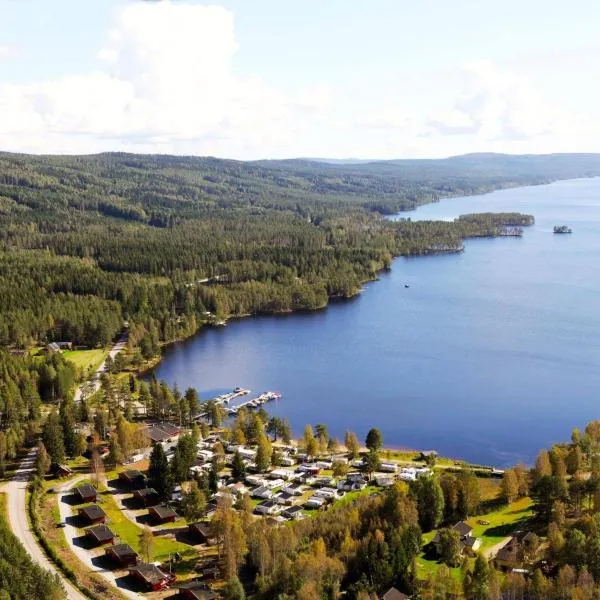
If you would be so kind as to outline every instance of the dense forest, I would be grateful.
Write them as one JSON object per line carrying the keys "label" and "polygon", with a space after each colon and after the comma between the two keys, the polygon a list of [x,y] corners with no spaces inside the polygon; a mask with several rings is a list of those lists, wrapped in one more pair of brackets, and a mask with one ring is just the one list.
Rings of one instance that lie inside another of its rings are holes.
{"label": "dense forest", "polygon": [[334,296],[350,296],[397,256],[461,250],[464,237],[506,234],[506,226],[522,225],[522,220],[489,215],[482,219],[460,219],[453,223],[392,221],[383,216],[455,194],[471,194],[509,186],[543,183],[558,178],[600,174],[600,159],[590,154],[541,157],[515,157],[479,155],[436,161],[396,161],[351,165],[333,165],[308,161],[244,162],[205,158],[111,154],[92,156],[32,156],[0,153],[0,345],[19,348],[52,341],[68,341],[85,346],[106,345],[128,321],[145,360],[156,353],[161,343],[192,334],[204,322],[236,315],[321,308]]}

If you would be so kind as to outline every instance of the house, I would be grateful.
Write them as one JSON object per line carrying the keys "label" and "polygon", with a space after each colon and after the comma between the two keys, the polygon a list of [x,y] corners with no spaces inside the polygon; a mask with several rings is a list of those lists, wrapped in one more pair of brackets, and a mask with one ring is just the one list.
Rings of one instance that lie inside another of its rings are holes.
{"label": "house", "polygon": [[83,507],[78,509],[78,515],[86,520],[90,523],[104,523],[106,519],[106,514],[98,505],[94,504],[89,506]]}
{"label": "house", "polygon": [[100,524],[89,528],[85,530],[85,536],[91,540],[96,546],[114,542],[115,534],[111,531],[109,527],[104,524]]}
{"label": "house", "polygon": [[296,502],[297,498],[294,494],[291,494],[283,491],[275,495],[274,500],[279,504],[284,505],[288,505],[288,506],[292,505]]}
{"label": "house", "polygon": [[265,515],[274,515],[280,512],[280,505],[273,501],[267,500],[257,505],[254,510],[255,513]]}
{"label": "house", "polygon": [[126,485],[130,487],[139,487],[141,488],[144,484],[146,479],[143,473],[138,470],[131,469],[131,470],[122,471],[118,475],[119,481]]}
{"label": "house", "polygon": [[121,566],[129,566],[137,564],[138,557],[137,553],[127,544],[117,544],[106,548],[104,555]]}
{"label": "house", "polygon": [[281,487],[286,483],[283,479],[272,479],[274,480],[270,480],[265,483],[265,487],[272,489],[276,488]]}
{"label": "house", "polygon": [[227,487],[230,491],[233,494],[237,496],[242,496],[248,493],[249,491],[247,487],[241,482],[235,482],[237,483],[229,484]]}
{"label": "house", "polygon": [[375,480],[376,484],[381,487],[388,487],[394,485],[394,480],[393,476],[389,475],[376,475]]}
{"label": "house", "polygon": [[[463,521],[460,521],[454,525],[451,529],[457,533],[459,537],[461,548],[461,554],[472,554],[476,552],[481,545],[481,540],[471,535],[473,529],[469,524]],[[440,539],[440,535],[438,531],[432,541],[436,548],[437,553],[441,555]]]}
{"label": "house", "polygon": [[283,492],[297,496],[303,495],[302,494],[305,488],[302,484],[297,484],[292,483],[285,485],[282,489]]}
{"label": "house", "polygon": [[98,493],[94,487],[90,484],[86,484],[75,488],[75,494],[78,498],[80,502],[97,502]]}
{"label": "house", "polygon": [[248,475],[245,479],[246,483],[252,486],[257,486],[255,487],[264,486],[268,482],[263,478],[259,476],[255,475]]}
{"label": "house", "polygon": [[155,424],[150,425],[146,428],[145,432],[152,443],[160,443],[167,442],[172,443],[177,441],[181,432],[179,427],[166,423]]}
{"label": "house", "polygon": [[517,536],[512,536],[509,540],[497,553],[494,559],[494,564],[498,570],[511,571],[521,566],[523,561],[523,549]]}
{"label": "house", "polygon": [[394,587],[392,587],[381,596],[381,600],[409,600],[409,597],[398,590]]}
{"label": "house", "polygon": [[338,495],[338,490],[328,487],[324,487],[315,491],[314,496],[315,496],[327,499],[335,499]]}
{"label": "house", "polygon": [[250,491],[250,496],[254,498],[265,499],[270,499],[273,497],[273,493],[270,489],[265,486],[260,486]]}
{"label": "house", "polygon": [[135,490],[133,493],[133,498],[137,500],[140,503],[147,507],[157,504],[160,500],[158,492],[153,488],[142,488],[144,489]]}
{"label": "house", "polygon": [[293,506],[285,509],[281,512],[281,517],[282,515],[285,519],[294,520],[299,520],[305,517],[300,506]]}
{"label": "house", "polygon": [[73,475],[73,470],[69,467],[65,465],[54,463],[51,468],[51,471],[54,476],[59,478],[66,477]]}
{"label": "house", "polygon": [[305,502],[305,507],[311,509],[318,509],[323,507],[327,504],[327,499],[321,496],[314,495]]}
{"label": "house", "polygon": [[291,478],[293,474],[291,471],[284,469],[273,469],[275,470],[271,471],[269,475],[271,479],[279,479],[287,481],[287,480],[292,479]]}
{"label": "house", "polygon": [[173,522],[179,517],[175,510],[163,504],[151,507],[150,506],[148,513],[150,517],[154,522],[159,523]]}
{"label": "house", "polygon": [[288,456],[282,456],[279,461],[280,465],[284,467],[290,467],[295,465],[296,464],[296,460],[292,457]]}
{"label": "house", "polygon": [[209,543],[214,536],[210,524],[206,522],[197,522],[188,525],[188,530],[191,535],[201,543]]}
{"label": "house", "polygon": [[147,589],[154,591],[158,591],[166,589],[175,579],[175,576],[164,572],[155,565],[148,563],[139,563],[130,569],[128,574],[138,581]]}
{"label": "house", "polygon": [[348,479],[340,481],[337,486],[338,490],[346,492],[349,491],[358,491],[366,488],[367,484],[366,480],[363,478],[360,480],[356,479]]}
{"label": "house", "polygon": [[53,342],[47,345],[47,352],[59,352],[63,350],[72,350],[73,346],[72,342],[57,341],[59,342]]}
{"label": "house", "polygon": [[301,464],[296,470],[296,472],[303,473],[308,473],[314,476],[317,476],[320,472],[321,469],[318,466],[309,464]]}
{"label": "house", "polygon": [[184,583],[178,585],[179,597],[186,600],[218,600],[222,597],[209,588],[207,584],[197,580]]}

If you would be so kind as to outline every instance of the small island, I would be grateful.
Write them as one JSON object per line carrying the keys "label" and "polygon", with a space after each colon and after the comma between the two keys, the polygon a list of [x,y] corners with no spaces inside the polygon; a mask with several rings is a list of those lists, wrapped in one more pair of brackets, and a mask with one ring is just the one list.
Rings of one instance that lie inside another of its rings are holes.
{"label": "small island", "polygon": [[572,229],[566,225],[559,225],[561,226],[556,225],[558,226],[554,226],[553,231],[556,234],[570,234],[572,233]]}

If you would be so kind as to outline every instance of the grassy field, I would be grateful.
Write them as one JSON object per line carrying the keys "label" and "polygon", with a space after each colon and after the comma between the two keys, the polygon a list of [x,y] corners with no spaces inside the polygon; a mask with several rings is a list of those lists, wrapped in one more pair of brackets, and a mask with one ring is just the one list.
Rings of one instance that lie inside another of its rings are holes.
{"label": "grassy field", "polygon": [[67,359],[72,362],[84,373],[89,370],[96,371],[108,354],[108,351],[104,349],[93,349],[91,350],[71,350],[63,352],[63,356]]}
{"label": "grassy field", "polygon": [[[473,527],[473,535],[481,539],[482,543],[480,550],[484,551],[498,543],[511,534],[525,526],[528,520],[532,515],[532,502],[530,498],[523,498],[509,505],[504,505],[493,511],[469,519],[467,523]],[[422,553],[417,560],[419,578],[424,579],[428,576],[434,574],[440,566],[437,559],[429,554]],[[436,532],[432,531],[423,535],[424,548],[432,540]],[[460,568],[450,570],[455,578],[460,578]],[[487,521],[485,525],[478,523],[478,521]]]}

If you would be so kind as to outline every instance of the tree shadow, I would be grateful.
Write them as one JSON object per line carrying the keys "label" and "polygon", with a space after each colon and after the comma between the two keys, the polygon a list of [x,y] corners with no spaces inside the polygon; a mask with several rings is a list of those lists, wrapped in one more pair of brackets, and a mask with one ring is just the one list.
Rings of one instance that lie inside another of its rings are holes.
{"label": "tree shadow", "polygon": [[158,537],[162,536],[173,535],[176,539],[178,533],[183,533],[188,531],[187,527],[175,527],[173,528],[168,528],[158,529],[154,531],[154,535]]}

